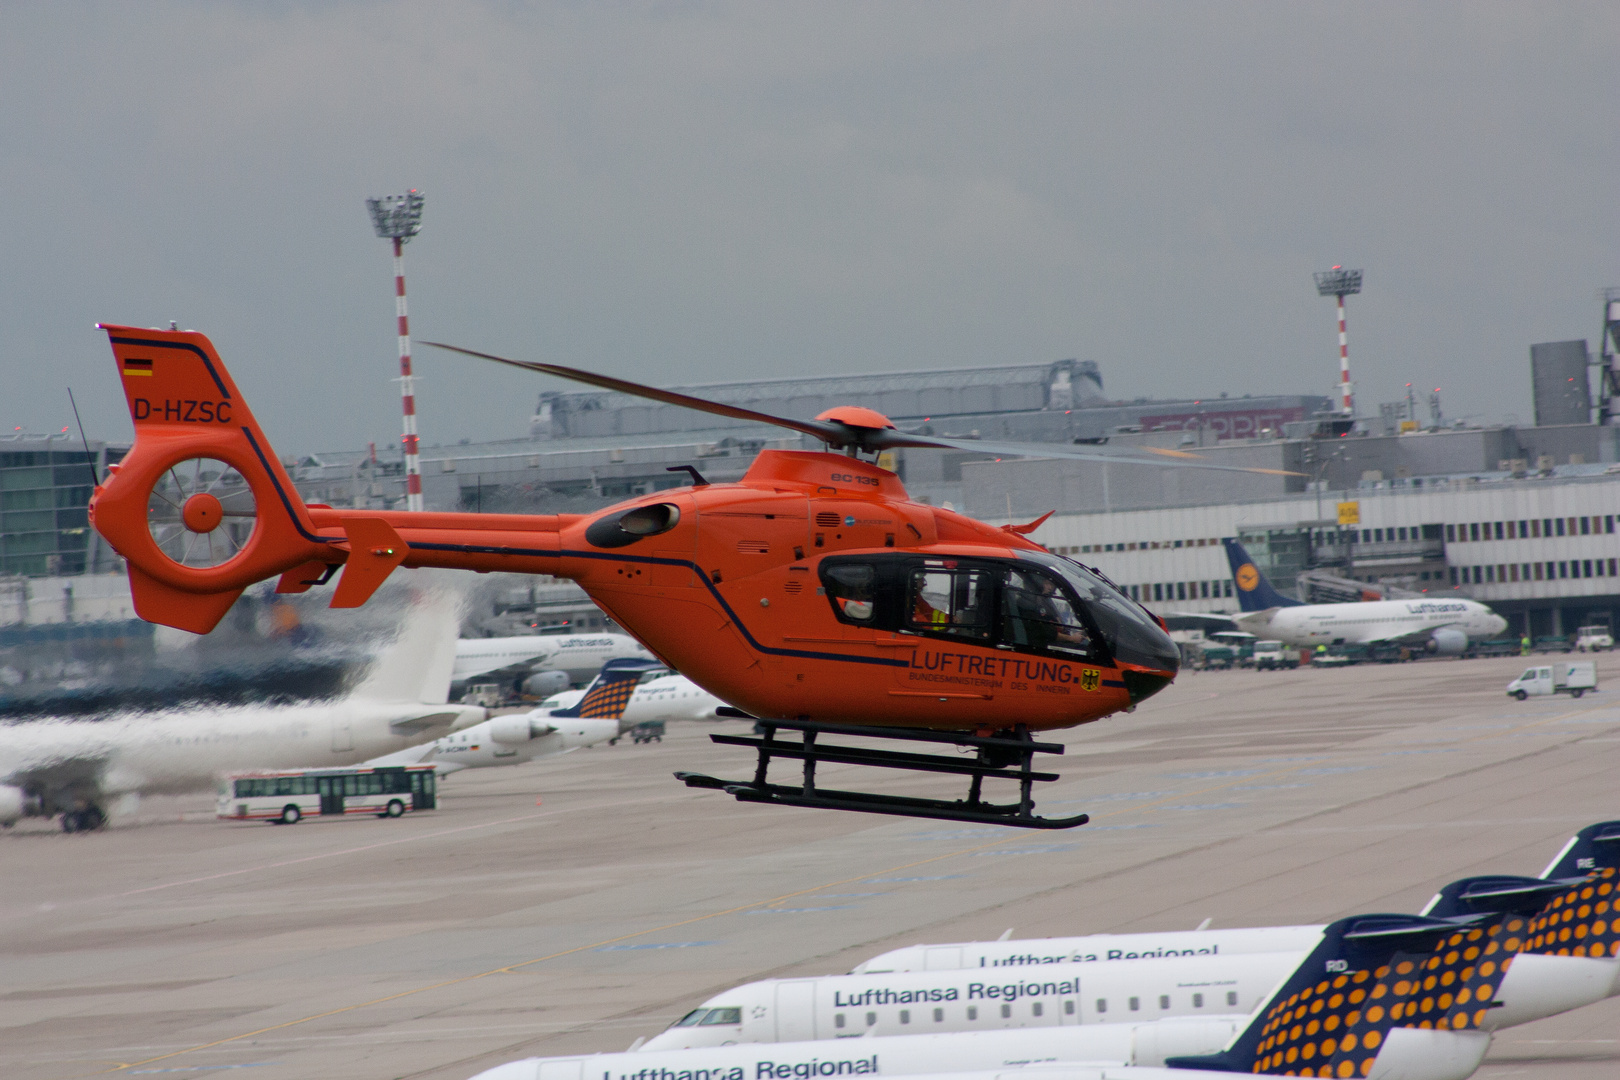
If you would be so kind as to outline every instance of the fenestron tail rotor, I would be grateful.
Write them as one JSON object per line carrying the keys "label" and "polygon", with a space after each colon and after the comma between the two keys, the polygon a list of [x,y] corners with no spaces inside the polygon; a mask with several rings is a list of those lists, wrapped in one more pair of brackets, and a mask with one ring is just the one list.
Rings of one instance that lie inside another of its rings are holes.
{"label": "fenestron tail rotor", "polygon": [[155,480],[147,500],[147,525],[154,543],[169,560],[185,568],[208,569],[224,565],[239,555],[251,539],[258,524],[256,500],[246,479],[234,466],[214,457],[192,457],[175,462]]}

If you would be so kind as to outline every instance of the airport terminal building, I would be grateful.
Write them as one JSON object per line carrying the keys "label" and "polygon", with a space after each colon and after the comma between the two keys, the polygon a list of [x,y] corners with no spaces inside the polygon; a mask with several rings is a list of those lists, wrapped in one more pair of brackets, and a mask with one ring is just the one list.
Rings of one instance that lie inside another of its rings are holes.
{"label": "airport terminal building", "polygon": [[[1309,395],[1120,401],[1108,400],[1096,363],[1068,360],[974,368],[735,382],[677,389],[770,414],[805,418],[853,401],[881,410],[904,429],[968,439],[1128,448],[1142,444],[1195,451],[1212,464],[1272,473],[1177,469],[930,449],[887,452],[879,463],[899,473],[913,497],[994,522],[1023,522],[1056,510],[1035,537],[1102,570],[1159,611],[1228,612],[1237,608],[1221,537],[1238,536],[1278,589],[1293,595],[1301,574],[1325,574],[1379,589],[1472,596],[1508,616],[1515,632],[1558,636],[1592,620],[1614,623],[1620,606],[1615,520],[1620,508],[1620,428],[1580,422],[1581,409],[1538,409],[1538,427],[1427,426],[1385,415],[1350,425],[1322,420],[1328,399]],[[669,466],[690,465],[714,483],[740,479],[760,449],[817,449],[809,438],[758,423],[703,416],[682,408],[603,391],[547,390],[540,395],[526,438],[423,448],[423,477],[428,509],[480,512],[588,512],[629,497],[692,482]],[[0,458],[0,566],[16,578],[118,569],[119,561],[82,520],[91,474],[84,451],[53,438],[15,441]],[[342,452],[285,459],[306,500],[337,506],[396,508],[403,494],[403,464],[395,453]],[[527,626],[597,628],[604,617],[570,583],[540,581],[496,606],[514,631]],[[120,448],[91,444],[97,472],[122,455]]]}

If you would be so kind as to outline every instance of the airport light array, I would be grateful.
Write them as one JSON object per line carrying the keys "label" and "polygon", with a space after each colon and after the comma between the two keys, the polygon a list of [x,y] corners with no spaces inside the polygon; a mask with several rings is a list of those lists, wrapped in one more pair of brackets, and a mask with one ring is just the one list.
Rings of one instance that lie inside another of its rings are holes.
{"label": "airport light array", "polygon": [[420,231],[424,200],[420,192],[413,189],[403,194],[365,200],[378,237],[391,240],[393,247],[403,423],[402,445],[404,454],[407,510],[418,513],[424,509],[415,403],[402,248],[406,242]]}

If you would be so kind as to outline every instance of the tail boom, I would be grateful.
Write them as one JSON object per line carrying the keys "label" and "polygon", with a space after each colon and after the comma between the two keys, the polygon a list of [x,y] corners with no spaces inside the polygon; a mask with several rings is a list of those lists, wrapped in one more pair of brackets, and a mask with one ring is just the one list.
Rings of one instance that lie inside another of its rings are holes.
{"label": "tail boom", "polygon": [[[305,505],[209,339],[201,333],[105,325],[135,428],[134,447],[95,490],[89,508],[91,524],[127,562],[136,609],[143,619],[199,633],[211,631],[247,585],[282,575],[281,591],[300,591],[352,560],[355,581],[338,583],[338,606],[358,606],[396,566],[559,574],[560,532],[576,519],[571,515],[534,516],[439,513],[360,512]],[[213,484],[232,469],[240,477],[236,491],[253,522],[246,541],[220,561],[189,558],[193,544],[212,549],[225,515]],[[157,519],[166,517],[183,553],[179,558],[159,545]],[[184,498],[187,474],[194,479],[190,496]]]}

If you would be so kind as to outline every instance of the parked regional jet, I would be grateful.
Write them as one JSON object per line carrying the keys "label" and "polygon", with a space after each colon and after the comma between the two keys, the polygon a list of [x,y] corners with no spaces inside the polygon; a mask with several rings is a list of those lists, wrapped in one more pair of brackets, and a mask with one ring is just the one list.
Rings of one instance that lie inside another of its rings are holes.
{"label": "parked regional jet", "polygon": [[128,795],[182,793],[213,789],[220,774],[233,771],[353,764],[486,719],[484,708],[446,704],[459,619],[449,598],[413,612],[397,639],[380,653],[362,683],[343,700],[284,706],[202,707],[166,712],[117,715],[99,719],[36,719],[0,725],[0,824],[10,825],[23,816],[62,816],[62,828],[69,832],[97,828],[105,822],[108,801]]}
{"label": "parked regional jet", "polygon": [[[1422,913],[1425,917],[1457,920],[1491,917],[1502,927],[1503,949],[1513,955],[1511,968],[1498,987],[1487,1028],[1506,1027],[1577,1008],[1620,993],[1620,930],[1608,916],[1620,886],[1620,822],[1609,820],[1580,829],[1537,878],[1494,876],[1466,878],[1443,887]],[[1244,980],[1258,976],[1247,957],[1260,956],[1260,968],[1281,953],[1297,957],[1320,941],[1321,926],[1286,926],[912,946],[884,953],[855,967],[855,977],[924,973],[950,985],[950,977],[980,976],[987,985],[1011,978],[1033,983],[1067,979],[1072,971],[1084,986],[1093,969],[1111,986],[1122,985],[1118,968],[1139,965],[1149,969],[1145,979],[1161,976],[1156,966],[1183,964],[1187,972],[1208,982],[1223,964],[1233,964],[1234,991],[1242,997]],[[1165,1009],[1184,1014],[1191,1012],[1173,993]],[[805,981],[840,990],[837,980],[847,976]],[[730,996],[722,993],[704,1007],[724,1007]],[[1138,983],[1144,1002],[1155,1000],[1145,983]],[[843,991],[845,1001],[856,984]]]}
{"label": "parked regional jet", "polygon": [[647,680],[638,685],[625,710],[622,721],[626,730],[640,723],[654,721],[711,721],[719,719],[717,710],[726,703],[681,674],[668,674],[657,678]]}
{"label": "parked regional jet", "polygon": [[1278,640],[1295,647],[1347,644],[1401,644],[1443,655],[1461,655],[1471,642],[1501,636],[1508,622],[1482,603],[1454,596],[1330,604],[1304,604],[1277,593],[1237,539],[1223,539],[1237,589],[1241,613],[1233,617],[1239,628],[1262,639]]}
{"label": "parked regional jet", "polygon": [[[884,952],[853,967],[851,975],[965,968],[1002,968],[1180,956],[1192,957],[1264,952],[1307,951],[1317,943],[1323,927],[1318,924],[1091,935],[1016,940],[1008,934],[995,941],[912,945]],[[1594,871],[1620,866],[1620,820],[1596,823],[1580,830],[1558,853],[1537,879],[1515,879],[1545,885],[1557,881],[1583,877]],[[1444,890],[1425,909],[1423,914],[1441,918],[1464,913],[1454,901],[1443,904]],[[1462,885],[1487,879],[1470,878],[1456,884]]]}
{"label": "parked regional jet", "polygon": [[392,766],[433,762],[439,776],[467,769],[522,764],[540,757],[557,755],[619,737],[624,726],[621,719],[640,679],[650,671],[662,671],[662,664],[652,659],[625,658],[608,661],[586,690],[555,695],[556,699],[569,698],[566,704],[548,699],[548,703],[530,711],[499,716],[441,737],[433,743],[404,750],[365,763],[374,766]]}
{"label": "parked regional jet", "polygon": [[[510,681],[528,693],[538,696],[564,689],[568,684],[588,681],[609,660],[623,658],[652,659],[649,651],[629,635],[605,632],[597,634],[539,635],[459,640],[452,678],[453,690],[458,691],[471,681]],[[549,673],[566,677],[553,680],[538,678]]]}
{"label": "parked regional jet", "polygon": [[[694,1080],[791,1080],[832,1076],[925,1076],[1038,1068],[1043,1075],[1048,1063],[1085,1063],[1109,1080],[1229,1078],[1232,1072],[1300,1074],[1308,1062],[1314,1075],[1403,1077],[1407,1080],[1460,1080],[1477,1068],[1490,1044],[1490,1033],[1480,1029],[1500,971],[1463,955],[1492,939],[1469,925],[1411,915],[1360,915],[1332,923],[1253,1016],[1079,1024],[1078,1013],[1048,1008],[1044,994],[1007,1004],[1031,1017],[1031,1026],[1015,1031],[964,1031],[835,1042],[807,1041],[808,1027],[780,1043],[709,1046],[564,1058],[532,1058],[488,1069],[474,1080],[653,1080],[684,1077]],[[917,1004],[910,1025],[923,1033],[933,1027],[936,1008],[965,1015],[967,1008],[1001,1008],[990,1000],[978,1005],[962,1001]],[[1453,989],[1443,996],[1428,992],[1410,975],[1420,966]],[[812,1010],[800,1006],[790,1012],[807,1020]],[[1174,1073],[1151,1067],[1173,1065]]]}
{"label": "parked regional jet", "polygon": [[[643,1051],[803,1039],[836,1039],[855,1035],[894,1036],[928,1032],[989,1031],[1017,1028],[1138,1022],[1175,1017],[1193,1018],[1252,1013],[1297,966],[1306,950],[1135,961],[1101,961],[1084,966],[1021,971],[969,968],[954,970],[764,980],[739,986],[716,995],[641,1046]],[[1319,927],[1311,944],[1321,942]]]}

